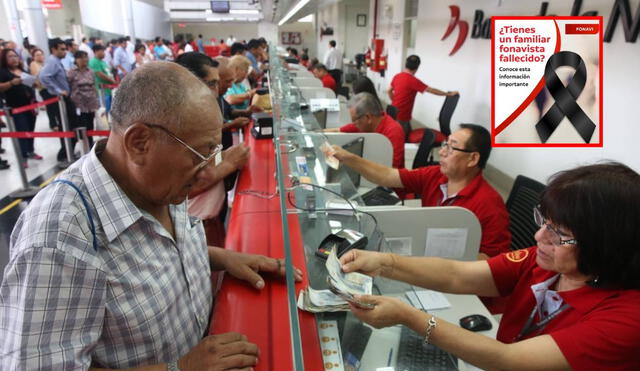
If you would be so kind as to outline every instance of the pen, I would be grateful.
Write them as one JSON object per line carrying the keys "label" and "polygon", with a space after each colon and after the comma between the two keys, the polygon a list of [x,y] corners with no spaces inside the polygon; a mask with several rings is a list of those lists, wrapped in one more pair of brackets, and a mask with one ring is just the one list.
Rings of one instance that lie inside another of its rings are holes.
{"label": "pen", "polygon": [[391,365],[393,352],[393,348],[390,348],[389,354],[388,357],[387,367],[390,367]]}

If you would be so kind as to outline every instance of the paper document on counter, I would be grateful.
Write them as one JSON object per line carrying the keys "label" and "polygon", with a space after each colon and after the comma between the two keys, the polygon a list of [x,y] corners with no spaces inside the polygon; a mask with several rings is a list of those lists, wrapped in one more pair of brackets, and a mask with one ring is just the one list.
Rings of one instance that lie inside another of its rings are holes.
{"label": "paper document on counter", "polygon": [[468,230],[465,228],[428,228],[427,231],[425,252],[425,256],[432,256],[456,259],[462,258],[464,255],[466,245]]}
{"label": "paper document on counter", "polygon": [[422,309],[429,311],[431,310],[446,309],[451,307],[450,303],[447,299],[445,295],[439,292],[430,290],[422,290],[418,291],[411,291],[406,293],[407,297],[413,306],[417,308]]}

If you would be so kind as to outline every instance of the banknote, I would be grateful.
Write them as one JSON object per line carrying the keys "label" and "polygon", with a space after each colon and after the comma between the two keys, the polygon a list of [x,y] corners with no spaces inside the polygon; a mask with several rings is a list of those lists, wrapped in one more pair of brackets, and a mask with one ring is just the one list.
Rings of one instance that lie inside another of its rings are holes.
{"label": "banknote", "polygon": [[332,278],[334,286],[341,291],[349,293],[353,295],[360,295],[365,294],[370,295],[372,291],[372,285],[373,281],[372,277],[355,272],[349,273],[342,272],[341,265],[337,257],[336,249],[333,249],[329,255],[325,264],[330,277]]}
{"label": "banknote", "polygon": [[334,157],[335,151],[328,142],[324,142],[321,146],[320,148],[324,154],[325,156],[325,160],[327,163],[327,165],[337,170],[339,167],[339,161],[338,159]]}

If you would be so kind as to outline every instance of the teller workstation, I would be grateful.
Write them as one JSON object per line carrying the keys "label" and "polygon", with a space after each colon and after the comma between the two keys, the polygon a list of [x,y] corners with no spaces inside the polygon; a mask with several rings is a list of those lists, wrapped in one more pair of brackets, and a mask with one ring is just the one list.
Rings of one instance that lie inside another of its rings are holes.
{"label": "teller workstation", "polygon": [[[339,145],[352,152],[380,163],[390,165],[392,157],[391,145],[386,137],[376,133],[326,134],[321,132],[327,112],[311,104],[310,86],[297,86],[312,76],[299,77],[301,71],[292,70],[276,55],[274,46],[274,55],[270,55],[268,82],[272,107],[271,122],[256,120],[245,130],[244,139],[251,152],[250,159],[238,176],[225,244],[227,249],[285,259],[287,280],[267,279],[264,289],[258,291],[230,277],[225,277],[216,297],[210,333],[239,332],[258,345],[261,351],[257,370],[449,370],[474,368],[452,355],[430,345],[423,345],[423,338],[400,326],[377,330],[359,321],[345,306],[329,307],[310,305],[305,296],[311,292],[324,292],[328,289],[327,248],[337,247],[326,242],[340,235],[354,248],[418,256],[436,256],[465,260],[476,260],[481,236],[480,223],[470,211],[459,207],[409,207],[397,202],[373,206],[368,204],[363,196],[377,187],[345,166],[328,163],[324,150],[327,145]],[[490,319],[493,328],[480,333],[495,338],[498,325],[476,296],[443,294],[376,276],[371,283],[371,294],[394,296],[454,323],[467,315],[480,314]],[[303,282],[294,282],[294,266],[303,271]],[[347,110],[340,104],[340,112]]]}

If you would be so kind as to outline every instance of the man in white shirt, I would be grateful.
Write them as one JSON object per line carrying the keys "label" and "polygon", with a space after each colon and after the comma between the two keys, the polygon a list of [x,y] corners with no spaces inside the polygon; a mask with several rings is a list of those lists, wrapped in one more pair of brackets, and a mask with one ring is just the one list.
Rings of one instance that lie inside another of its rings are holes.
{"label": "man in white shirt", "polygon": [[324,59],[324,65],[326,66],[327,70],[342,69],[342,54],[336,47],[336,43],[334,39],[329,42],[330,49],[326,53]]}
{"label": "man in white shirt", "polygon": [[87,53],[88,55],[89,60],[91,60],[94,56],[94,54],[91,48],[92,47],[88,45],[86,36],[85,38],[84,36],[82,39],[82,41],[78,49]]}
{"label": "man in white shirt", "polygon": [[135,50],[135,46],[133,42],[131,40],[130,36],[126,36],[125,39],[126,39],[126,43],[125,50],[129,59],[129,60],[130,65],[133,65],[136,61],[134,52]]}

